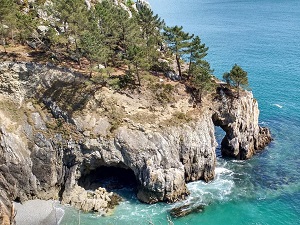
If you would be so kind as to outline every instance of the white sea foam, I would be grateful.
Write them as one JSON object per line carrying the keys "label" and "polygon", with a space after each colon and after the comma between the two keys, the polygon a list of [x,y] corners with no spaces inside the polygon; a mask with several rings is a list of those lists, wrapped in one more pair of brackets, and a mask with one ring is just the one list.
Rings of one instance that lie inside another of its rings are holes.
{"label": "white sea foam", "polygon": [[209,204],[210,202],[217,201],[221,201],[226,200],[231,193],[234,186],[233,175],[233,171],[223,167],[217,167],[215,171],[216,175],[214,180],[208,183],[202,182],[204,181],[199,181],[191,183],[188,184],[188,189],[190,190],[191,194],[189,198],[188,197],[188,201],[192,202],[195,201],[201,202],[204,204]]}
{"label": "white sea foam", "polygon": [[229,199],[231,194],[234,187],[233,175],[234,173],[226,167],[227,161],[223,162],[218,162],[219,164],[215,171],[216,173],[215,179],[212,181],[207,183],[203,181],[199,181],[193,182],[187,184],[190,194],[186,200],[177,202],[172,204],[155,204],[151,205],[139,204],[138,201],[133,199],[122,202],[118,207],[118,212],[115,213],[115,217],[119,220],[126,221],[130,221],[138,225],[139,223],[134,218],[138,218],[143,221],[151,221],[151,219],[157,217],[163,213],[166,215],[173,208],[179,207],[183,205],[188,205],[192,208],[201,205],[208,205],[214,202],[223,201]]}
{"label": "white sea foam", "polygon": [[215,169],[215,173],[218,174],[224,174],[225,173],[230,174],[234,173],[230,170],[222,167],[218,167]]}
{"label": "white sea foam", "polygon": [[260,124],[258,125],[262,125],[266,126],[270,123],[263,121],[262,121],[258,123]]}
{"label": "white sea foam", "polygon": [[279,104],[273,104],[273,106],[275,106],[279,108],[283,108],[283,106]]}

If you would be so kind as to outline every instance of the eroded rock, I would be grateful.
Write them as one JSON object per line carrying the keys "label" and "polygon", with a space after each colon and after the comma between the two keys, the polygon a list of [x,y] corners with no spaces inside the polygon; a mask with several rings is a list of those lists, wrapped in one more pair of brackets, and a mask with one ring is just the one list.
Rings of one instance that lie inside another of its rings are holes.
{"label": "eroded rock", "polygon": [[[132,96],[115,92],[107,88],[97,88],[87,85],[82,75],[73,73],[67,69],[30,63],[20,63],[2,62],[0,66],[0,100],[2,105],[6,106],[6,97],[15,103],[0,109],[0,190],[2,194],[0,200],[7,210],[2,215],[10,216],[11,200],[25,201],[32,198],[50,199],[61,199],[64,203],[69,203],[78,209],[99,211],[105,213],[120,200],[101,188],[91,192],[77,185],[81,177],[100,167],[117,167],[132,170],[137,182],[137,196],[142,202],[153,203],[160,201],[174,202],[185,198],[189,192],[185,183],[202,179],[208,182],[214,178],[216,158],[215,153],[216,144],[214,132],[214,124],[223,128],[227,134],[222,143],[223,154],[246,160],[270,142],[270,130],[258,127],[258,106],[252,95],[246,91],[238,100],[223,96],[200,110],[194,109],[189,101],[189,97],[184,91],[178,92],[176,101],[165,105],[154,104],[150,94]],[[192,115],[187,119],[184,115]]]}
{"label": "eroded rock", "polygon": [[272,139],[269,128],[264,127],[260,127],[258,123],[259,112],[257,100],[253,98],[252,92],[244,91],[242,95],[238,98],[224,94],[221,94],[220,100],[216,111],[213,115],[214,124],[221,127],[226,133],[226,134],[221,144],[222,155],[244,160],[252,157],[252,156],[260,151],[270,143]]}
{"label": "eroded rock", "polygon": [[170,215],[175,218],[183,217],[193,213],[199,213],[204,211],[205,207],[205,205],[193,205],[185,204],[187,205],[182,205],[178,207],[172,208],[170,211]]}
{"label": "eroded rock", "polygon": [[103,215],[107,214],[108,213],[117,205],[118,205],[121,200],[121,197],[116,194],[111,192],[107,192],[105,188],[99,188],[94,191],[90,191],[86,190],[83,188],[76,185],[72,190],[65,191],[63,195],[63,199],[62,203],[65,204],[69,204],[79,210],[82,210],[86,212],[93,211],[97,212]]}

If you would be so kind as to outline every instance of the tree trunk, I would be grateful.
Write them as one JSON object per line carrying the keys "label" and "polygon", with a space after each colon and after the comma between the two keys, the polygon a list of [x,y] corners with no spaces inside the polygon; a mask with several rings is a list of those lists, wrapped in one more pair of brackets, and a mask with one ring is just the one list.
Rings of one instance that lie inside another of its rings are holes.
{"label": "tree trunk", "polygon": [[176,59],[178,70],[179,76],[181,80],[182,76],[182,75],[180,63],[180,58],[176,53]]}
{"label": "tree trunk", "polygon": [[0,42],[1,40],[1,44],[2,46],[2,42],[4,39],[4,31],[3,22],[1,19],[0,24],[0,28],[1,38]]}
{"label": "tree trunk", "polygon": [[78,46],[77,39],[76,37],[75,40],[75,50],[76,54],[77,62],[80,68],[81,69],[82,69],[81,58]]}
{"label": "tree trunk", "polygon": [[11,33],[12,45],[14,45],[14,32],[12,28]]}
{"label": "tree trunk", "polygon": [[136,72],[138,81],[138,85],[141,86],[141,82],[139,73],[138,68],[138,66],[136,62],[135,64]]}
{"label": "tree trunk", "polygon": [[4,48],[4,52],[7,53],[6,46],[6,40],[4,32],[3,22],[1,20],[0,26],[2,27],[0,28],[1,34],[1,38],[3,42],[2,44]]}
{"label": "tree trunk", "polygon": [[200,105],[202,102],[202,90],[198,90],[198,96]]}
{"label": "tree trunk", "polygon": [[89,77],[92,78],[93,74],[92,60],[89,60],[90,66],[90,72]]}
{"label": "tree trunk", "polygon": [[6,44],[7,43],[5,35],[4,36],[3,42],[4,40],[3,45],[5,53],[7,53]]}
{"label": "tree trunk", "polygon": [[191,50],[189,63],[188,72],[188,80],[190,78],[191,72],[192,59],[192,55],[193,53]]}

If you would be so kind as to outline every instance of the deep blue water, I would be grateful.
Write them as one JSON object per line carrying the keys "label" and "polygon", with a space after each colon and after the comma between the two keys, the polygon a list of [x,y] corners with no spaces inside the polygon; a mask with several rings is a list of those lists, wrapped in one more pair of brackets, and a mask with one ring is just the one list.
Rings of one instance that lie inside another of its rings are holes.
{"label": "deep blue water", "polygon": [[[209,54],[207,58],[214,70],[214,74],[219,78],[236,63],[248,72],[250,85],[260,108],[260,123],[270,127],[275,140],[264,152],[247,161],[226,160],[218,157],[217,176],[213,182],[206,184],[200,181],[188,184],[192,194],[187,201],[197,204],[207,204],[204,212],[190,215],[180,219],[173,219],[174,224],[179,225],[187,224],[220,225],[235,224],[254,225],[300,224],[300,90],[300,0],[294,0],[156,0],[149,0],[153,10],[163,18],[169,26],[176,25],[182,25],[185,31],[199,35],[204,43],[209,47]],[[109,217],[100,217],[90,214],[81,214],[81,224],[137,224],[148,224],[151,220],[155,225],[167,223],[168,210],[175,206],[166,204],[145,205],[138,202],[131,191],[123,190],[127,200],[118,207],[114,215]],[[65,218],[61,224],[78,224],[77,212],[71,209],[67,209]],[[220,140],[223,133],[217,130],[217,134]]]}

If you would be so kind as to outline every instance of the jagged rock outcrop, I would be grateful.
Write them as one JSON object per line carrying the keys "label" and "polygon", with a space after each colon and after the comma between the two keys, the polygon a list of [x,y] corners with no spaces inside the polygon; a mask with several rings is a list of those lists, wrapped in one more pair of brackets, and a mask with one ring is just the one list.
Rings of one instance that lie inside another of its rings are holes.
{"label": "jagged rock outcrop", "polygon": [[252,92],[243,92],[239,98],[232,97],[225,94],[221,88],[220,91],[220,100],[217,105],[217,110],[213,117],[214,125],[220,126],[226,133],[226,134],[221,144],[222,155],[233,157],[239,159],[248,159],[261,150],[271,142],[271,135],[269,129],[264,127],[260,127],[258,123],[259,112],[257,100],[253,98]]}
{"label": "jagged rock outcrop", "polygon": [[120,165],[133,171],[139,184],[138,198],[143,201],[149,203],[153,203],[159,201],[175,201],[179,199],[183,199],[188,192],[185,182],[203,179],[208,181],[214,178],[215,156],[214,150],[216,146],[212,121],[208,118],[202,118],[201,121],[181,127],[173,127],[158,131],[154,131],[150,129],[145,130],[135,129],[131,129],[125,126],[118,129],[114,138],[106,140],[104,138],[92,139],[87,139],[83,142],[81,151],[76,154],[81,155],[77,158],[84,161],[79,161],[80,167],[81,175],[85,175],[87,169],[92,170],[101,166]]}
{"label": "jagged rock outcrop", "polygon": [[0,178],[1,204],[5,206],[2,217],[11,218],[11,200],[24,201],[35,198],[49,199],[54,198],[73,205],[78,208],[107,212],[107,207],[113,208],[116,199],[112,198],[110,193],[101,188],[93,192],[88,191],[78,185],[80,178],[103,166],[108,167],[121,168],[133,171],[138,187],[137,197],[143,202],[152,203],[160,201],[174,201],[182,199],[188,194],[186,182],[202,179],[208,181],[213,180],[216,159],[215,152],[216,143],[214,133],[214,124],[223,128],[227,132],[222,145],[223,153],[242,159],[248,158],[270,141],[269,130],[258,126],[258,107],[251,94],[246,93],[239,99],[234,99],[232,103],[226,96],[210,101],[210,105],[199,110],[194,108],[189,101],[188,95],[178,89],[176,101],[163,105],[153,104],[152,97],[146,94],[122,94],[105,87],[90,84],[83,76],[62,68],[57,68],[51,65],[42,65],[31,63],[21,63],[1,62],[0,67],[0,166],[1,174]]}
{"label": "jagged rock outcrop", "polygon": [[112,192],[107,192],[105,188],[99,188],[94,191],[88,191],[83,188],[79,186],[75,186],[72,190],[69,190],[64,193],[62,203],[65,204],[69,204],[79,210],[82,210],[86,212],[91,211],[95,211],[99,212],[103,215],[109,214],[110,212],[121,199],[118,195]]}

